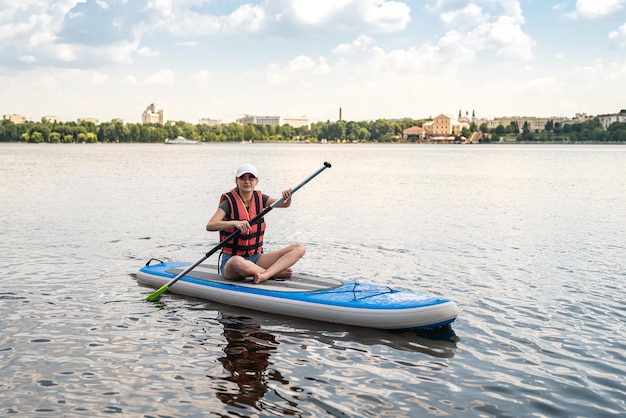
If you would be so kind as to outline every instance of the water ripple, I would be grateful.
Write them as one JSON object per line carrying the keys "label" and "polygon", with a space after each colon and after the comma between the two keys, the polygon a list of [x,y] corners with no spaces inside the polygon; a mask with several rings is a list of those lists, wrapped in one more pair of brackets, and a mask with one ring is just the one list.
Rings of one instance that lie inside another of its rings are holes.
{"label": "water ripple", "polygon": [[[418,147],[398,146],[310,147],[304,154],[292,146],[250,145],[244,151],[249,161],[266,161],[264,190],[282,190],[281,179],[301,177],[303,167],[331,159],[334,169],[299,193],[292,209],[269,216],[268,246],[281,246],[297,240],[307,245],[307,256],[298,265],[299,269],[323,276],[362,280],[454,298],[462,313],[452,326],[437,331],[392,333],[281,317],[165,294],[157,304],[142,300],[153,290],[137,285],[134,274],[150,257],[195,262],[217,242],[202,229],[230,173],[229,157],[237,145],[217,145],[194,150],[150,146],[75,146],[43,147],[0,144],[0,164],[6,175],[0,185],[4,199],[0,209],[0,250],[5,268],[0,299],[0,392],[0,416],[99,416],[111,414],[142,417],[183,416],[298,416],[375,417],[382,416],[615,417],[625,415],[626,365],[624,288],[626,249],[625,245],[624,147],[531,147]],[[588,166],[590,154],[602,159],[601,170]]]}

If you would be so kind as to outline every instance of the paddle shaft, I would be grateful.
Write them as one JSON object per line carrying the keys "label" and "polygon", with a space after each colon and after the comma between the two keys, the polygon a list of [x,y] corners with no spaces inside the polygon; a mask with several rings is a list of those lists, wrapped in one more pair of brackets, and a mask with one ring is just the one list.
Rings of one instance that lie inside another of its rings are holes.
{"label": "paddle shaft", "polygon": [[[241,230],[237,229],[224,239],[207,253],[201,259],[190,265],[169,282],[147,297],[146,300],[153,301],[158,300],[159,296],[166,291],[181,278],[191,271],[216,252],[224,245],[241,234]],[[258,222],[269,212],[284,201],[283,196],[271,205],[263,209],[263,210],[248,222],[252,225]],[[324,165],[317,171],[292,189],[291,192],[293,194],[309,182],[327,168],[331,167],[330,163],[324,161]]]}

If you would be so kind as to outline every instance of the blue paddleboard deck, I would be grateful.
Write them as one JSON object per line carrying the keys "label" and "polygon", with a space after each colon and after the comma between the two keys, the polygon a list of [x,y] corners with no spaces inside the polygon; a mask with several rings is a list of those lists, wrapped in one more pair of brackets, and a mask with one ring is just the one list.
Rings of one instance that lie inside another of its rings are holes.
{"label": "blue paddleboard deck", "polygon": [[[416,293],[411,291],[394,289],[381,285],[314,276],[295,272],[291,278],[274,278],[259,284],[254,284],[251,277],[240,281],[225,280],[217,271],[217,267],[213,265],[200,264],[169,288],[171,292],[262,311],[336,323],[387,329],[433,328],[451,323],[458,315],[458,307],[449,299]],[[158,288],[167,283],[187,268],[192,263],[166,262],[142,267],[137,276],[138,282]]]}

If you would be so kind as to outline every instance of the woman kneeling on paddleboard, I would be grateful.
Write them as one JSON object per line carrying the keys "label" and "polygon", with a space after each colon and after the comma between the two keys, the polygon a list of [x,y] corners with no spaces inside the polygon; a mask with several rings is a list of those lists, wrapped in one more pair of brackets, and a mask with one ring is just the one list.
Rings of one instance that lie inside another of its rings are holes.
{"label": "woman kneeling on paddleboard", "polygon": [[[207,231],[220,231],[221,242],[236,230],[242,231],[239,235],[222,246],[220,270],[224,278],[232,280],[239,280],[250,276],[254,277],[254,283],[261,283],[272,277],[290,278],[292,274],[291,268],[305,253],[305,247],[300,244],[293,244],[279,250],[263,253],[263,237],[265,229],[264,218],[252,226],[248,221],[252,219],[266,207],[271,206],[277,199],[264,194],[260,191],[255,190],[258,180],[257,168],[250,164],[244,164],[236,169],[236,187],[221,196],[219,207],[210,219],[206,227]],[[291,205],[291,188],[282,192],[283,201],[275,206],[285,208]]]}

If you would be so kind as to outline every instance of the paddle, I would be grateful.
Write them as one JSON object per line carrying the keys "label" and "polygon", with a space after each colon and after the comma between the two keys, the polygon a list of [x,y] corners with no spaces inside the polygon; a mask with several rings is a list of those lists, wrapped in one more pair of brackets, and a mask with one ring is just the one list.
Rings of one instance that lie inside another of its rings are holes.
{"label": "paddle", "polygon": [[[225,244],[239,235],[242,231],[236,230],[223,240],[208,252],[199,260],[186,268],[173,279],[153,293],[146,297],[146,300],[151,301],[157,301],[162,293],[166,292],[168,289],[180,279],[220,249]],[[284,198],[281,197],[272,204],[264,209],[251,220],[249,222],[251,225],[256,223],[271,210],[283,202]],[[331,167],[330,163],[324,161],[324,166],[317,171],[301,183],[292,189],[291,193],[294,193],[309,182],[327,168]]]}

